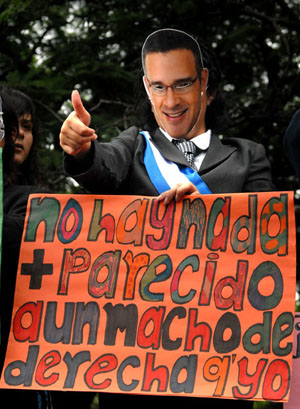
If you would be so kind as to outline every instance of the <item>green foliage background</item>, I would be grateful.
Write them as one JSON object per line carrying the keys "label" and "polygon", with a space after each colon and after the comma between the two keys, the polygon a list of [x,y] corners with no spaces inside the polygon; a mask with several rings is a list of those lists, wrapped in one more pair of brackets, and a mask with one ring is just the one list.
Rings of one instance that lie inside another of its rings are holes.
{"label": "green foliage background", "polygon": [[[39,0],[0,0],[0,82],[22,90],[33,98],[41,124],[40,158],[45,170],[45,183],[55,192],[78,191],[62,172],[62,155],[58,140],[59,130],[64,119],[71,109],[70,96],[72,89],[79,89],[85,104],[92,115],[92,123],[103,140],[109,140],[136,121],[136,104],[135,91],[139,80],[141,47],[146,36],[155,29],[166,27],[179,28],[193,33],[203,39],[206,44],[213,49],[218,57],[223,75],[222,88],[230,120],[224,135],[249,138],[264,144],[272,166],[274,182],[278,190],[298,190],[299,184],[282,148],[283,135],[293,114],[300,106],[300,0],[179,0],[169,0],[165,2],[154,0],[49,1]],[[299,221],[298,194],[296,194],[296,214]]]}
{"label": "green foliage background", "polygon": [[121,0],[85,1],[1,0],[0,5],[0,82],[25,91],[34,99],[42,126],[41,148],[43,152],[42,160],[47,169],[47,181],[54,190],[63,191],[70,188],[66,182],[61,169],[61,154],[58,142],[59,129],[70,108],[69,100],[72,89],[79,89],[92,116],[93,125],[104,140],[108,140],[120,131],[135,122],[135,91],[140,67],[140,52],[143,41],[150,32],[161,27],[172,27],[190,31],[204,40],[215,52],[218,57],[223,75],[222,86],[230,118],[230,122],[225,134],[258,140],[264,144],[273,167],[274,180],[278,189],[296,189],[298,185],[293,172],[282,151],[282,137],[293,113],[299,108],[300,67],[300,0],[256,0],[249,2],[240,0],[194,0],[159,2],[152,0]]}
{"label": "green foliage background", "polygon": [[47,181],[54,190],[63,191],[69,188],[62,174],[61,165],[61,154],[58,142],[59,130],[63,120],[70,109],[70,94],[73,88],[79,89],[92,116],[93,123],[104,140],[108,140],[120,131],[135,122],[135,100],[134,91],[137,84],[140,67],[140,52],[143,41],[150,32],[161,27],[172,27],[190,31],[204,40],[215,52],[218,57],[223,75],[222,86],[230,118],[230,122],[225,134],[254,139],[264,144],[273,167],[273,176],[278,189],[296,189],[298,185],[293,172],[282,151],[282,137],[292,115],[300,105],[300,78],[299,74],[300,58],[300,0],[256,0],[249,2],[241,0],[194,0],[159,2],[152,0],[121,0],[87,1],[0,0],[0,82],[25,91],[34,99],[42,126],[41,148],[43,152],[42,160],[48,170]]}

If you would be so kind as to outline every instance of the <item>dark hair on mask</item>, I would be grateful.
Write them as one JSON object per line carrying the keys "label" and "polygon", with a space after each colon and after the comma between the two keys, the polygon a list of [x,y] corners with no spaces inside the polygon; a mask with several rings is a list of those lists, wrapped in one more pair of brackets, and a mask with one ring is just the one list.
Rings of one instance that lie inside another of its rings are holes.
{"label": "dark hair on mask", "polygon": [[173,50],[186,49],[192,51],[195,59],[196,67],[199,76],[203,68],[203,61],[201,49],[198,42],[194,37],[187,33],[177,29],[166,28],[154,32],[147,37],[142,48],[142,64],[144,73],[146,74],[145,69],[145,59],[148,53],[153,53],[158,52],[162,53],[166,53]]}

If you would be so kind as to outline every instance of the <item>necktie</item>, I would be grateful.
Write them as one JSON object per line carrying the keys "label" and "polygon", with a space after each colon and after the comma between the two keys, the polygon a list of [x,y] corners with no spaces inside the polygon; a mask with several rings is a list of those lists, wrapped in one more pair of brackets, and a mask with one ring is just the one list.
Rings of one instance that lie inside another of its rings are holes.
{"label": "necktie", "polygon": [[195,156],[197,152],[197,148],[195,144],[191,141],[184,141],[176,140],[172,139],[174,140],[172,141],[175,145],[185,156],[188,162],[193,169],[196,170],[194,163]]}

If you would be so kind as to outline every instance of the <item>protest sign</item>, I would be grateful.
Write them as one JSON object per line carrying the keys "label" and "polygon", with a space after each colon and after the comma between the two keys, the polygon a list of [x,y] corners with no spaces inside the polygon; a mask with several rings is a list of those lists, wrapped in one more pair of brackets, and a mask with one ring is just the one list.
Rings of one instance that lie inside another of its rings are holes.
{"label": "protest sign", "polygon": [[295,223],[292,191],[263,193],[192,196],[166,206],[154,198],[133,196],[49,195],[30,195],[21,248],[9,345],[1,378],[1,387],[112,392],[190,396],[201,396],[284,401],[288,399],[291,370],[295,301],[295,272],[296,268]]}

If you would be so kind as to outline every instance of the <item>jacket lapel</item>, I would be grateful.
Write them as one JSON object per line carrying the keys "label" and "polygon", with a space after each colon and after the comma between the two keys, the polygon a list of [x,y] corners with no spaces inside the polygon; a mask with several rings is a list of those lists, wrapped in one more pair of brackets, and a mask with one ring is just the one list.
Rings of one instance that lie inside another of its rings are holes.
{"label": "jacket lapel", "polygon": [[189,165],[182,152],[162,134],[158,127],[155,132],[150,134],[152,135],[151,136],[152,140],[159,150],[162,155],[168,160],[184,166],[189,166]]}
{"label": "jacket lapel", "polygon": [[224,161],[236,151],[236,147],[231,146],[227,145],[224,145],[216,135],[212,134],[211,142],[201,166],[199,173],[200,175],[204,174],[217,166]]}

